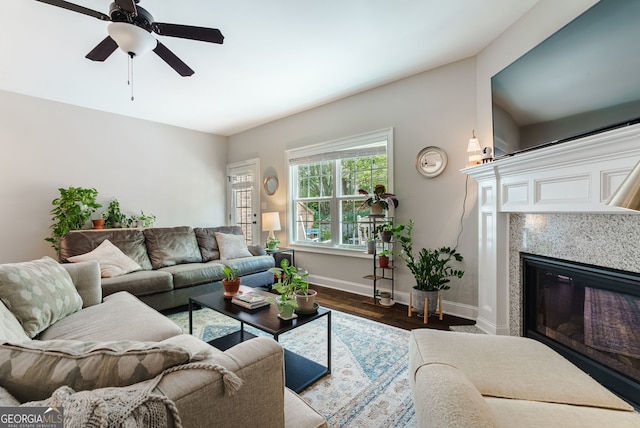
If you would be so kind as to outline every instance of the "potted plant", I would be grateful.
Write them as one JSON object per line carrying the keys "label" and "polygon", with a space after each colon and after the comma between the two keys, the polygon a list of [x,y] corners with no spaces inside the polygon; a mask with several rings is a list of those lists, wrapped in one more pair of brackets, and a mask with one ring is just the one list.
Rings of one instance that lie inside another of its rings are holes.
{"label": "potted plant", "polygon": [[241,278],[237,276],[238,268],[227,266],[223,266],[223,272],[225,277],[222,282],[224,289],[224,298],[230,299],[238,293],[240,284]]}
{"label": "potted plant", "polygon": [[308,289],[309,285],[307,279],[309,273],[290,265],[289,259],[282,259],[280,268],[275,267],[268,270],[275,274],[278,279],[277,283],[272,288],[281,294],[281,302],[287,298],[296,299],[296,306],[298,311],[305,313],[315,311],[315,299],[317,291]]}
{"label": "potted plant", "polygon": [[73,230],[83,229],[90,218],[92,213],[102,206],[96,202],[98,194],[97,190],[93,188],[86,189],[84,188],[69,187],[69,189],[59,188],[60,196],[51,202],[54,207],[51,211],[53,223],[51,226],[52,231],[52,235],[44,239],[51,243],[53,248],[57,251],[59,238]]}
{"label": "potted plant", "polygon": [[358,193],[364,195],[368,196],[359,208],[361,210],[368,206],[370,209],[370,215],[383,215],[384,210],[388,210],[390,204],[397,208],[399,204],[399,201],[393,193],[388,193],[385,186],[382,184],[376,184],[372,194],[363,189],[358,189]]}
{"label": "potted plant", "polygon": [[112,228],[119,228],[125,225],[126,221],[126,217],[121,213],[119,201],[114,198],[109,204],[106,212],[104,212],[102,216],[105,221],[105,226]]}
{"label": "potted plant", "polygon": [[379,264],[380,268],[388,268],[389,266],[389,259],[390,261],[389,255],[392,253],[388,250],[385,249],[380,252],[378,256]]}
{"label": "potted plant", "polygon": [[398,235],[404,229],[404,225],[396,225],[391,221],[384,224],[381,231],[380,237],[382,241],[388,243],[392,241],[393,237]]}
{"label": "potted plant", "polygon": [[274,237],[269,237],[267,241],[267,248],[270,250],[276,250],[280,241]]}
{"label": "potted plant", "polygon": [[464,259],[456,250],[448,247],[442,247],[438,249],[424,248],[415,253],[413,249],[412,232],[414,223],[411,219],[408,225],[398,237],[402,249],[398,256],[404,261],[416,280],[416,284],[412,291],[412,305],[418,312],[425,311],[424,304],[425,296],[429,299],[428,315],[436,311],[438,295],[440,290],[447,290],[451,287],[448,284],[452,277],[462,278],[464,274],[463,270],[454,269],[451,263],[455,261],[460,262]]}

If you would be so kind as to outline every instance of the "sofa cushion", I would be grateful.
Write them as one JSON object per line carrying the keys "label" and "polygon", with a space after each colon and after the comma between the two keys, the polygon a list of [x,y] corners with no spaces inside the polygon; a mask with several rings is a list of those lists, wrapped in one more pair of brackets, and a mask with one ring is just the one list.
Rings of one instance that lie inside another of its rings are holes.
{"label": "sofa cushion", "polygon": [[9,310],[14,314],[21,324],[26,334],[31,338],[58,320],[81,309],[83,303],[67,271],[49,256],[38,260],[27,262],[6,264],[0,265],[0,298]]}
{"label": "sofa cushion", "polygon": [[82,299],[83,303],[83,307],[93,306],[102,302],[102,291],[99,265],[97,261],[87,261],[89,262],[67,263],[61,265],[69,274],[73,282],[75,287]]}
{"label": "sofa cushion", "polygon": [[488,405],[475,387],[461,371],[449,365],[436,363],[422,365],[415,375],[416,381],[412,392],[418,426],[425,427],[498,427],[499,425]]}
{"label": "sofa cushion", "polygon": [[161,342],[137,342],[125,341],[87,342],[70,340],[34,341],[18,343],[5,343],[0,345],[0,376],[3,380],[3,386],[16,398],[21,401],[41,400],[48,397],[59,387],[65,385],[77,391],[108,387],[116,387],[129,385],[155,377],[167,368],[188,362],[192,354],[184,348]]}
{"label": "sofa cushion", "polygon": [[632,411],[632,407],[609,391],[573,364],[547,346],[532,339],[522,337],[483,335],[441,331],[429,329],[418,329],[411,332],[410,341],[410,372],[413,376],[423,364],[436,363],[445,363],[460,369],[484,396],[579,405]]}
{"label": "sofa cushion", "polygon": [[20,323],[12,312],[0,301],[0,340],[19,341],[26,341],[31,339],[26,334]]}
{"label": "sofa cushion", "polygon": [[265,271],[275,266],[275,259],[271,256],[255,256],[251,257],[246,257],[229,260],[220,260],[220,262],[230,267],[238,269],[237,275],[242,276],[254,273]]}
{"label": "sofa cushion", "polygon": [[196,236],[200,251],[204,262],[220,259],[218,244],[215,237],[215,232],[242,235],[243,235],[242,229],[238,226],[219,226],[221,227],[194,228],[194,232]]}
{"label": "sofa cushion", "polygon": [[173,279],[171,273],[159,270],[144,270],[127,274],[122,276],[110,278],[103,278],[101,282],[104,297],[122,291],[126,291],[136,296],[141,296],[173,290]]}
{"label": "sofa cushion", "polygon": [[144,230],[148,254],[154,269],[185,263],[194,263],[203,261],[198,245],[195,234],[192,228],[188,226],[164,228],[152,228]]}
{"label": "sofa cushion", "polygon": [[64,339],[73,340],[96,341],[128,340],[137,341],[161,341],[177,335],[182,334],[182,330],[173,322],[132,295],[126,292],[119,292],[105,298],[102,304],[89,307],[73,314],[57,322],[39,335],[38,339],[43,340]]}
{"label": "sofa cushion", "polygon": [[251,257],[253,256],[247,247],[246,241],[243,235],[229,234],[216,232],[215,235],[220,253],[220,260],[227,260],[245,257]]}
{"label": "sofa cushion", "polygon": [[106,238],[98,247],[90,252],[81,255],[69,257],[68,261],[74,263],[94,260],[98,262],[100,266],[101,278],[107,278],[119,276],[142,269],[140,265],[127,256]]}
{"label": "sofa cushion", "polygon": [[105,229],[103,230],[87,230],[73,231],[63,236],[59,242],[59,260],[64,263],[68,261],[68,257],[76,256],[87,253],[95,249],[106,239],[120,249],[123,253],[141,266],[145,270],[153,269],[147,253],[147,249],[145,243],[145,236],[142,229]]}
{"label": "sofa cushion", "polygon": [[162,268],[159,271],[172,273],[173,281],[173,285],[175,289],[177,289],[199,284],[208,283],[219,281],[225,277],[223,270],[224,265],[218,262],[213,261],[206,263],[202,263],[184,264]]}

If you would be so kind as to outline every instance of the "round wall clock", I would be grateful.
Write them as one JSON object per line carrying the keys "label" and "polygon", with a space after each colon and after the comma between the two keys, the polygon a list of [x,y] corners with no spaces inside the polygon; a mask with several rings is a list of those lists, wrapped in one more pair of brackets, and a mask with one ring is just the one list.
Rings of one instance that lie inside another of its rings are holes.
{"label": "round wall clock", "polygon": [[447,163],[447,154],[441,149],[434,146],[428,146],[421,150],[416,157],[415,165],[418,172],[427,177],[431,178],[440,175],[446,167]]}

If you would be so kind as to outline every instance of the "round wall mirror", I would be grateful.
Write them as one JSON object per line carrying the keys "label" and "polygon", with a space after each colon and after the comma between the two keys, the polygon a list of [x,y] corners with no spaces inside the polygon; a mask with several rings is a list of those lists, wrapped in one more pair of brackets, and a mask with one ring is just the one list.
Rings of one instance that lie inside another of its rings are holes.
{"label": "round wall mirror", "polygon": [[270,176],[264,179],[264,187],[265,191],[268,195],[272,195],[277,191],[278,187],[278,180],[276,176]]}

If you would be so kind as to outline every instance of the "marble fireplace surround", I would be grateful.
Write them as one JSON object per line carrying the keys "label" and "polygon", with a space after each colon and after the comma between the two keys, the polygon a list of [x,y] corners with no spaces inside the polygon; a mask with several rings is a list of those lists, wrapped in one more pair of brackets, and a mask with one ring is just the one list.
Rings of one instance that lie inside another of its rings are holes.
{"label": "marble fireplace surround", "polygon": [[490,334],[522,335],[522,284],[520,272],[520,253],[524,252],[640,273],[640,213],[607,206],[607,202],[626,176],[640,159],[640,123],[506,158],[462,170],[478,183],[478,266],[478,315],[475,326]]}

